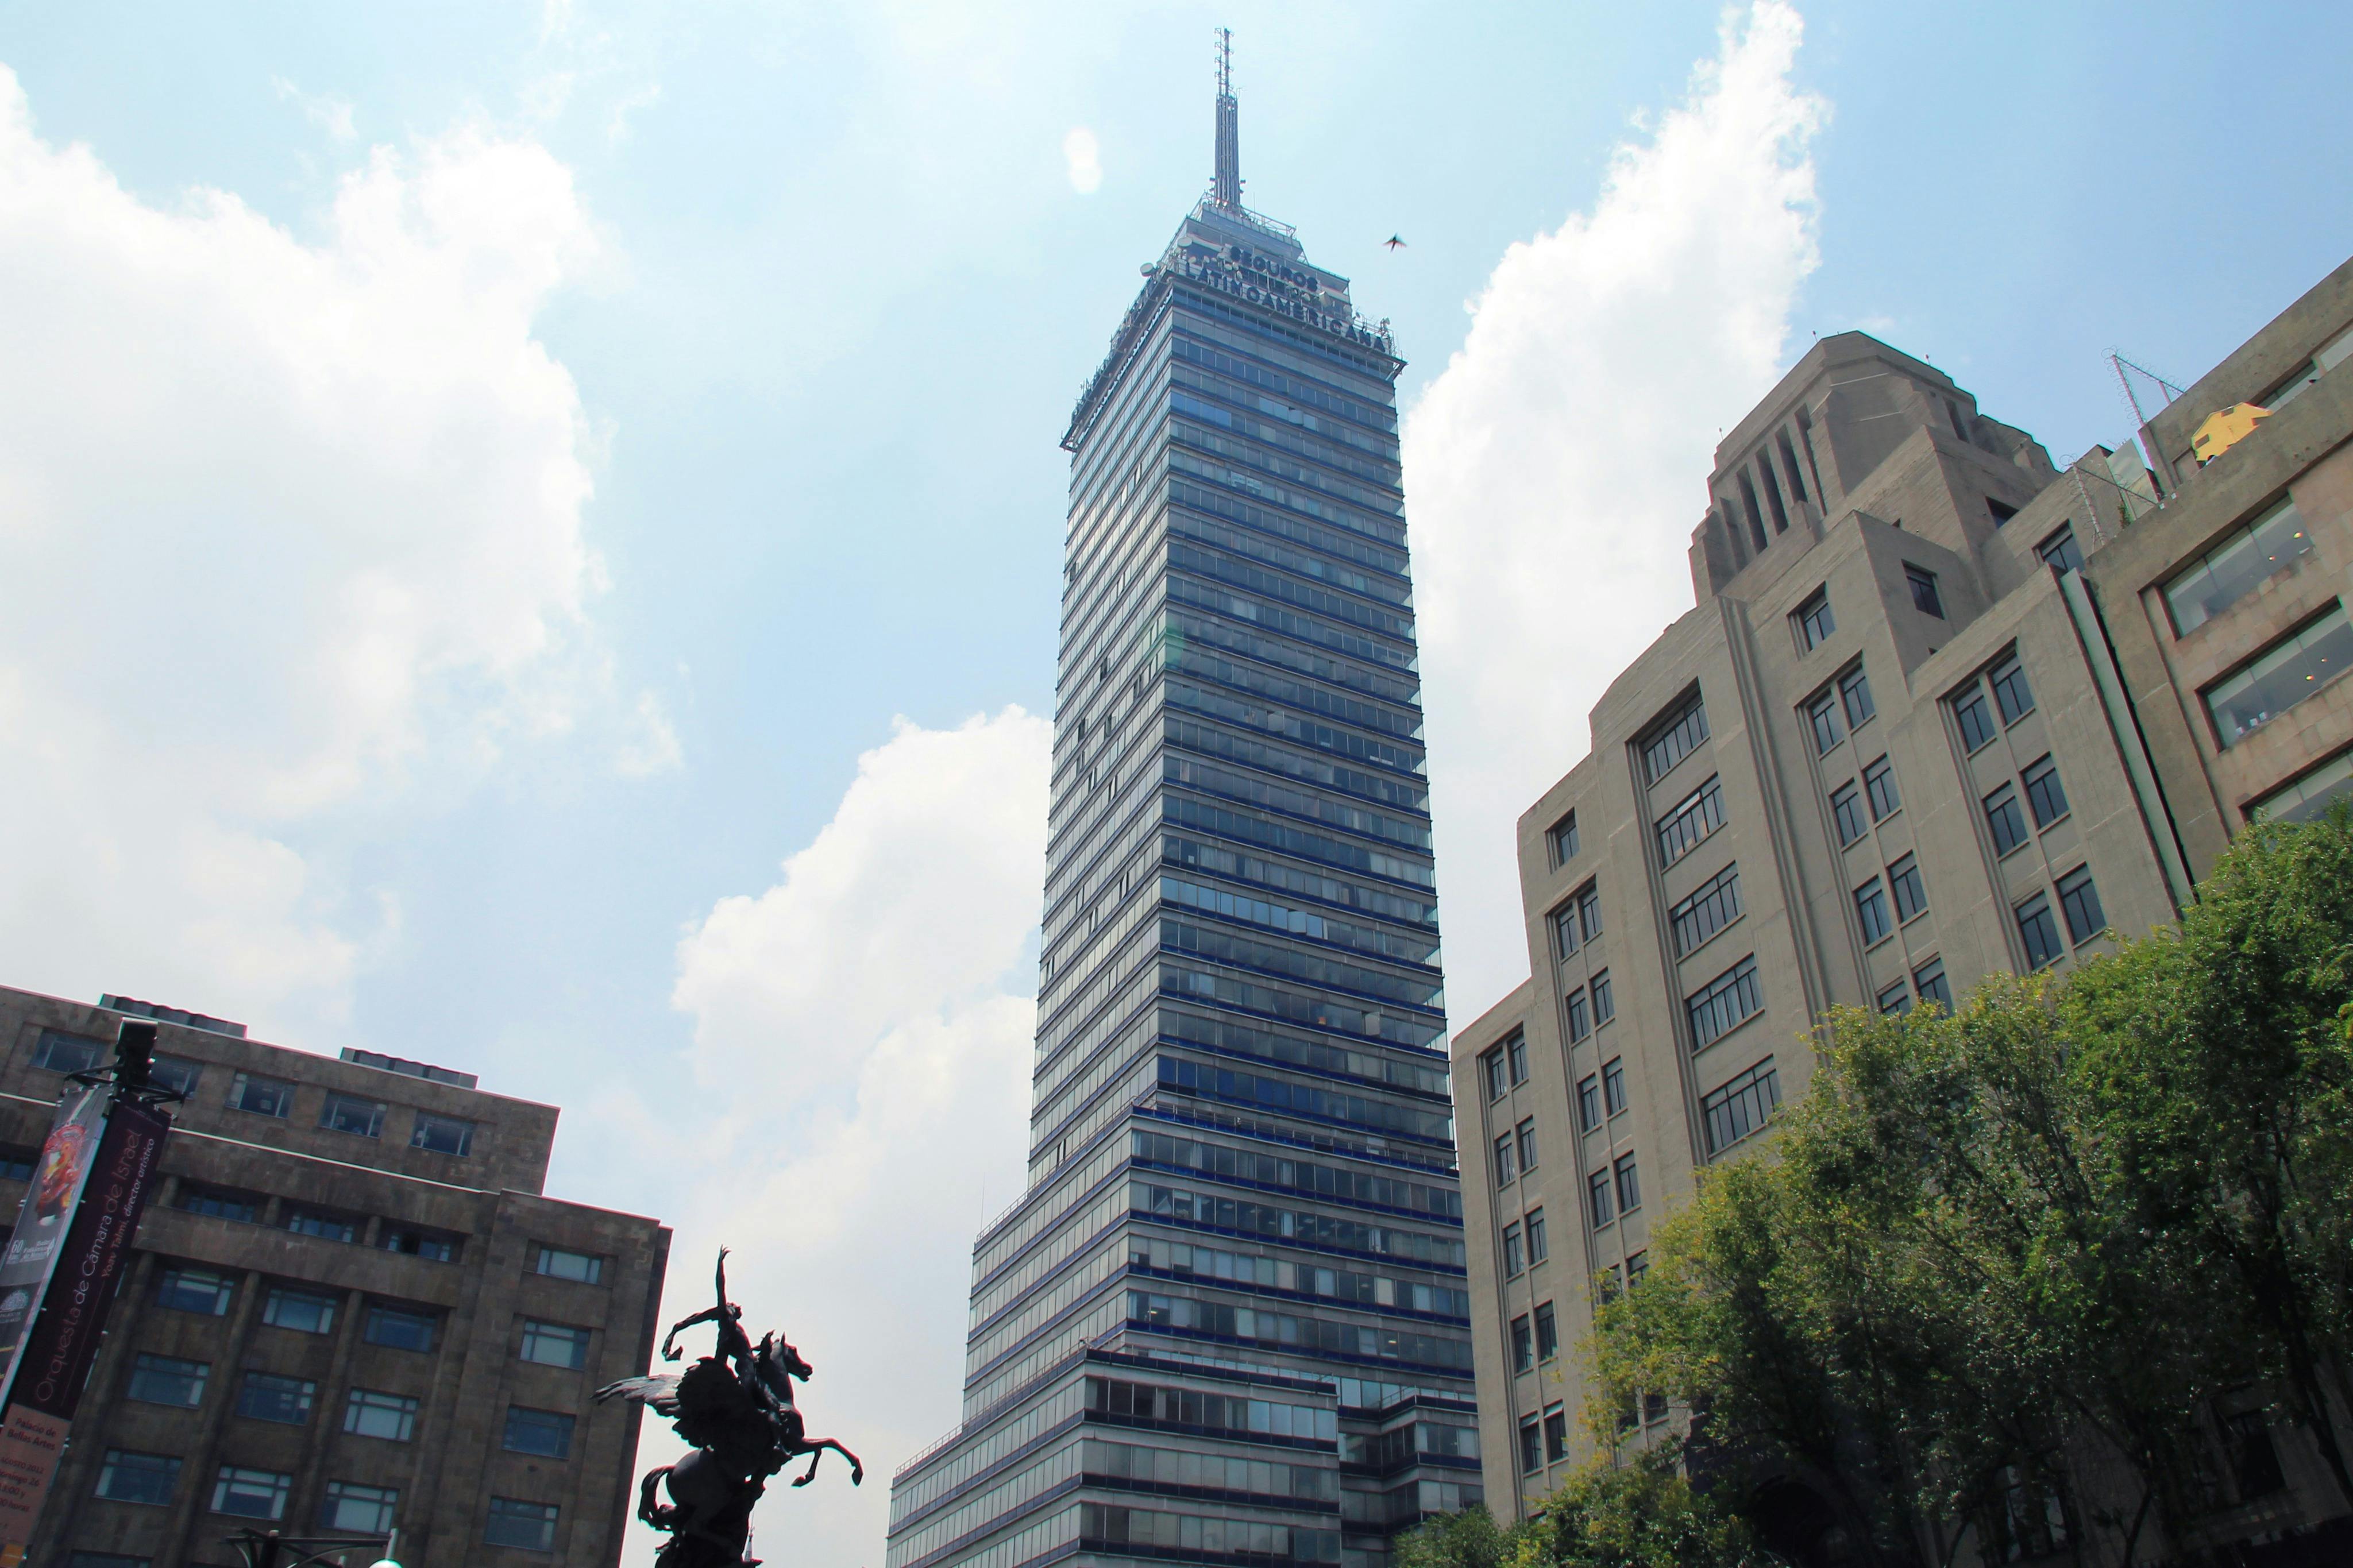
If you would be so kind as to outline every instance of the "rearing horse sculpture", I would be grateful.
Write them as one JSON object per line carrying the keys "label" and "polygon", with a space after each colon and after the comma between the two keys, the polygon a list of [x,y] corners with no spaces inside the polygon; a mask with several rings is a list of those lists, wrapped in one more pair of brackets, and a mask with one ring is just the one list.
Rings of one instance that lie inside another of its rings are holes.
{"label": "rearing horse sculpture", "polygon": [[[679,1361],[675,1342],[681,1331],[708,1322],[717,1326],[715,1349],[678,1375],[653,1375],[620,1380],[596,1391],[597,1401],[621,1397],[644,1404],[674,1423],[678,1433],[695,1451],[675,1464],[650,1471],[641,1481],[638,1518],[671,1536],[656,1559],[658,1568],[755,1568],[757,1561],[746,1556],[752,1509],[765,1491],[765,1480],[799,1455],[811,1455],[810,1468],[791,1484],[801,1487],[813,1479],[825,1449],[838,1451],[852,1465],[852,1484],[862,1483],[863,1463],[837,1439],[809,1439],[794,1399],[792,1382],[809,1379],[815,1370],[781,1334],[770,1332],[754,1346],[741,1325],[742,1310],[727,1298],[723,1247],[716,1270],[716,1304],[673,1324],[662,1342],[663,1360]],[[671,1503],[659,1501],[659,1489],[667,1489]]]}

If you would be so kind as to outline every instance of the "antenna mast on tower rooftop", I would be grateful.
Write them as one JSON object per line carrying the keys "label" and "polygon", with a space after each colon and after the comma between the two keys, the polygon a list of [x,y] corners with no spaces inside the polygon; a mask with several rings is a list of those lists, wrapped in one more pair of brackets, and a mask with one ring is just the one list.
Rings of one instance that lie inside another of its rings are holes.
{"label": "antenna mast on tower rooftop", "polygon": [[1240,209],[1241,183],[1239,169],[1238,127],[1238,105],[1231,88],[1231,28],[1217,28],[1217,51],[1216,148],[1212,198],[1217,205],[1229,209]]}

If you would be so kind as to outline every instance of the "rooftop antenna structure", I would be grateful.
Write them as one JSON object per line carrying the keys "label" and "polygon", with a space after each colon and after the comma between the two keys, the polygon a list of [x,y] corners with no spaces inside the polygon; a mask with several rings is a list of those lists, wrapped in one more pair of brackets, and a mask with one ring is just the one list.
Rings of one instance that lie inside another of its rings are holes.
{"label": "rooftop antenna structure", "polygon": [[1241,209],[1241,182],[1239,170],[1238,105],[1232,90],[1231,62],[1231,28],[1217,28],[1217,78],[1215,166],[1211,196],[1216,205],[1229,211]]}
{"label": "rooftop antenna structure", "polygon": [[2107,356],[2135,416],[2137,428],[2147,424],[2148,411],[2145,410],[2128,372],[2136,373],[2154,386],[2159,397],[2158,406],[2161,407],[2185,394],[2185,389],[2146,367],[2126,359],[2112,349]]}

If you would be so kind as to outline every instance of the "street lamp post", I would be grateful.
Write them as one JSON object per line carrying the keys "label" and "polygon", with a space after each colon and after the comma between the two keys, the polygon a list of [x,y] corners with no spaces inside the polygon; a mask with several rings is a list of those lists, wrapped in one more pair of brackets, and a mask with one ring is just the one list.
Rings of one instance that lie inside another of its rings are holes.
{"label": "street lamp post", "polygon": [[245,1560],[246,1568],[302,1568],[325,1563],[330,1552],[383,1549],[385,1557],[373,1568],[399,1568],[389,1557],[396,1537],[384,1534],[309,1537],[286,1536],[276,1531],[260,1531],[248,1527],[223,1540],[238,1549]]}

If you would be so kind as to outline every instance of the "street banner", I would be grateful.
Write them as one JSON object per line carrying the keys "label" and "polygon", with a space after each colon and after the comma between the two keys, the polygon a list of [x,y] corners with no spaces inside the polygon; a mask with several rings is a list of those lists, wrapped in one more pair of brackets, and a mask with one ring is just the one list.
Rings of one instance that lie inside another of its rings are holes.
{"label": "street banner", "polygon": [[4,1404],[21,1362],[28,1328],[61,1253],[72,1211],[82,1194],[111,1098],[104,1085],[69,1083],[59,1103],[20,1206],[14,1234],[0,1259],[0,1402]]}
{"label": "street banner", "polygon": [[[19,1331],[5,1416],[0,1416],[0,1568],[18,1568],[26,1560],[33,1532],[102,1336],[103,1325],[144,1207],[154,1184],[169,1119],[153,1107],[120,1100],[105,1117],[94,1154],[85,1158],[74,1201],[67,1205],[44,1289],[27,1331]],[[35,1205],[41,1172],[37,1172],[37,1186],[25,1202]]]}

